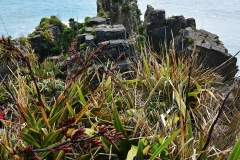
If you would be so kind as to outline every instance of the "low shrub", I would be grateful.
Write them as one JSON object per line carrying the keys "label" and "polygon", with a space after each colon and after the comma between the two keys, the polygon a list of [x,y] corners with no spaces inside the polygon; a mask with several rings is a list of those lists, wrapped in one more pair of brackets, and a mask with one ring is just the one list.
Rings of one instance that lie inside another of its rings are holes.
{"label": "low shrub", "polygon": [[[2,82],[1,95],[7,95],[11,100],[8,107],[12,109],[12,116],[7,120],[1,120],[4,124],[5,128],[0,135],[1,141],[0,145],[1,159],[5,160],[12,159],[84,159],[147,159],[209,159],[227,156],[231,151],[229,147],[219,150],[220,146],[213,142],[216,137],[229,141],[229,134],[223,137],[222,132],[218,133],[223,126],[219,122],[225,118],[220,116],[230,93],[229,90],[223,99],[219,98],[223,96],[221,91],[217,86],[223,82],[221,76],[211,70],[202,69],[197,62],[197,54],[175,53],[175,48],[169,48],[158,54],[146,45],[138,47],[141,57],[137,58],[132,71],[122,73],[117,70],[118,66],[115,62],[110,66],[97,67],[94,63],[101,51],[110,44],[104,45],[92,52],[87,51],[80,54],[76,51],[77,43],[71,43],[68,52],[69,57],[62,65],[67,68],[65,80],[57,80],[54,73],[58,65],[48,61],[43,64],[39,65],[25,54],[18,48],[12,46],[8,40],[0,40],[2,51],[14,51],[16,60],[19,64],[19,68],[14,76]],[[227,129],[235,137],[239,131],[239,127],[231,127]],[[230,157],[239,156],[237,149],[240,145],[238,140]],[[235,120],[232,124],[239,126],[239,114]],[[237,88],[235,83],[229,88]],[[60,93],[52,95],[55,91]],[[230,116],[229,121],[233,122]]]}
{"label": "low shrub", "polygon": [[127,13],[128,12],[129,12],[131,8],[129,4],[124,4],[122,7],[122,11]]}

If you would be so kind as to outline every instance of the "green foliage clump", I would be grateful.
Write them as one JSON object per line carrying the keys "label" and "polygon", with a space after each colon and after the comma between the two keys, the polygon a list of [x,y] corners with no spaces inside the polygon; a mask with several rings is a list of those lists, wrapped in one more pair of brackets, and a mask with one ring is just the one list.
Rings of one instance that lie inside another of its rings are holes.
{"label": "green foliage clump", "polygon": [[85,25],[89,25],[90,23],[90,19],[92,18],[88,17],[85,17],[84,21],[85,23]]}
{"label": "green foliage clump", "polygon": [[122,11],[126,13],[130,11],[131,8],[129,4],[124,4],[122,7]]}
{"label": "green foliage clump", "polygon": [[44,31],[40,33],[44,41],[45,40],[48,41],[46,40],[51,40],[53,37],[52,33],[49,32],[49,30],[44,30]]}
{"label": "green foliage clump", "polygon": [[141,35],[137,37],[137,40],[138,46],[142,46],[143,48],[144,44],[146,44],[146,40],[144,36]]}
{"label": "green foliage clump", "polygon": [[28,39],[26,37],[23,36],[19,37],[20,46],[21,45],[25,46],[29,44]]}
{"label": "green foliage clump", "polygon": [[28,37],[34,37],[36,35],[36,31],[32,31],[34,32],[28,34]]}
{"label": "green foliage clump", "polygon": [[80,50],[85,50],[86,48],[86,43],[82,43],[81,45],[80,43]]}
{"label": "green foliage clump", "polygon": [[34,31],[27,36],[32,37],[36,35],[36,31],[41,31],[41,36],[42,36],[44,40],[50,40],[54,37],[53,36],[49,31],[49,25],[55,25],[59,26],[61,31],[62,31],[68,27],[60,21],[62,20],[59,20],[56,16],[52,16],[49,18],[45,18],[47,17],[42,18],[39,25],[35,28],[37,30],[35,31]]}
{"label": "green foliage clump", "polygon": [[183,34],[183,29],[180,29],[179,32],[179,34]]}
{"label": "green foliage clump", "polygon": [[77,33],[79,29],[83,28],[85,25],[84,23],[81,23],[74,21],[74,18],[70,18],[69,20],[69,24],[70,28],[74,30],[74,32],[76,32]]}
{"label": "green foliage clump", "polygon": [[[3,80],[0,87],[0,96],[8,95],[11,99],[9,105],[13,111],[11,117],[7,120],[1,120],[5,126],[0,135],[0,159],[4,160],[13,159],[44,159],[48,160],[55,159],[106,159],[106,155],[111,154],[112,159],[147,159],[151,160],[158,159],[215,159],[224,154],[239,158],[239,151],[240,141],[238,140],[230,155],[229,146],[219,150],[223,143],[216,145],[216,141],[225,142],[233,138],[231,146],[235,143],[235,138],[239,132],[239,114],[227,117],[230,129],[226,128],[232,134],[222,134],[223,130],[221,123],[226,117],[219,116],[222,111],[221,107],[225,106],[227,95],[223,101],[217,97],[222,97],[221,90],[215,86],[222,84],[222,78],[212,70],[201,69],[197,64],[197,56],[193,53],[189,55],[180,53],[176,54],[174,48],[169,48],[159,54],[155,52],[149,47],[139,47],[140,59],[136,58],[133,71],[128,73],[130,78],[125,78],[126,72],[122,73],[116,70],[117,66],[104,66],[103,70],[92,63],[102,51],[83,52],[79,57],[78,53],[70,52],[71,58],[67,60],[66,64],[76,65],[77,71],[68,70],[65,80],[56,78],[58,66],[54,61],[46,61],[40,64],[17,48],[11,48],[9,42],[0,41],[3,50],[14,50],[16,55],[25,65],[20,65],[13,78]],[[231,126],[238,126],[233,131]],[[237,83],[230,88],[236,88]],[[214,124],[217,119],[219,123]],[[143,37],[138,39],[142,41]]]}
{"label": "green foliage clump", "polygon": [[141,16],[142,14],[140,9],[138,7],[136,10],[138,16]]}
{"label": "green foliage clump", "polygon": [[92,28],[91,33],[95,38],[96,36],[96,30],[95,32],[96,27],[95,24]]}
{"label": "green foliage clump", "polygon": [[78,34],[83,34],[86,28],[86,26],[82,27],[82,28],[78,30]]}
{"label": "green foliage clump", "polygon": [[139,35],[140,34],[146,36],[147,35],[146,30],[147,29],[143,26],[141,24],[138,28]]}
{"label": "green foliage clump", "polygon": [[62,80],[58,79],[45,79],[43,80],[38,83],[39,85],[39,87],[46,97],[50,97],[57,92],[62,91],[63,91],[65,87],[65,83]]}
{"label": "green foliage clump", "polygon": [[194,39],[192,38],[188,38],[188,43],[190,44],[194,44]]}
{"label": "green foliage clump", "polygon": [[219,45],[221,41],[220,41],[218,37],[215,41],[217,44],[218,45]]}
{"label": "green foliage clump", "polygon": [[105,10],[100,10],[97,14],[98,17],[107,18],[109,17],[110,13],[108,12],[103,11]]}
{"label": "green foliage clump", "polygon": [[196,27],[192,27],[192,28],[195,32],[197,30]]}

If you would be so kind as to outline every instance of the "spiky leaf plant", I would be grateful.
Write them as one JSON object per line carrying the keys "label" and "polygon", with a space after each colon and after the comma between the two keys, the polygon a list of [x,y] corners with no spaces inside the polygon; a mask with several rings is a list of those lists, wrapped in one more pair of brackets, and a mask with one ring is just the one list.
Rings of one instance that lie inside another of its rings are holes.
{"label": "spiky leaf plant", "polygon": [[[2,39],[1,43],[7,50],[14,51],[14,56],[19,62],[24,63],[8,82],[2,82],[6,91],[12,99],[11,108],[13,112],[12,118],[4,122],[6,128],[1,136],[0,148],[2,159],[29,159],[33,158],[44,159],[132,159],[186,159],[190,158],[197,159],[205,159],[230,154],[230,149],[215,150],[212,135],[216,134],[213,128],[221,127],[219,122],[228,98],[231,92],[227,92],[223,99],[219,99],[218,87],[221,83],[221,77],[210,71],[204,70],[196,64],[197,57],[194,53],[190,54],[176,54],[173,47],[167,52],[160,55],[153,52],[150,48],[141,49],[141,60],[136,61],[135,70],[130,72],[120,73],[115,65],[98,68],[95,61],[101,53],[101,47],[96,51],[79,54],[76,49],[76,43],[72,44],[69,49],[70,60],[64,62],[67,72],[64,86],[57,95],[53,95],[50,103],[47,94],[43,91],[44,87],[40,85],[42,80],[41,78],[51,80],[54,85],[56,79],[54,73],[45,67],[51,65],[42,65],[43,71],[39,71],[37,67],[32,67],[31,59],[27,56],[23,56],[22,51],[11,45],[9,41]],[[234,148],[232,155],[236,152]],[[42,73],[45,77],[40,77]],[[237,128],[232,128],[235,132]]]}

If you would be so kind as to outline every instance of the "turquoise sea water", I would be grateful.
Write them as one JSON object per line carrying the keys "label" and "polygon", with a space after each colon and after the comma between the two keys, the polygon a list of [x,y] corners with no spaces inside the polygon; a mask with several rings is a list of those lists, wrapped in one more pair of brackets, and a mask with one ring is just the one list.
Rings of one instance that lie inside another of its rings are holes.
{"label": "turquoise sea water", "polygon": [[[68,21],[71,17],[79,21],[83,21],[85,17],[89,16],[90,17],[96,16],[97,10],[96,4],[96,0],[0,0],[0,35],[7,35],[7,33],[13,37],[18,37],[22,35],[26,36],[33,31],[43,17],[50,17],[51,15],[55,15],[61,20],[68,25]],[[2,23],[3,20],[4,26]],[[6,26],[6,31],[5,29]]]}
{"label": "turquoise sea water", "polygon": [[[176,0],[138,0],[138,5],[144,15],[148,3],[156,9],[165,9],[167,18],[173,15],[182,15],[186,18],[192,17],[196,19],[197,29],[204,29],[218,35],[220,40],[222,41],[229,51],[229,53],[234,54],[240,50],[240,0],[186,0],[182,1]],[[27,36],[27,34],[33,31],[40,21],[41,17],[49,17],[52,15],[58,16],[64,23],[68,23],[69,18],[74,18],[75,20],[82,21],[87,16],[91,17],[96,15],[96,0],[47,0],[0,0],[0,35],[10,35],[14,37],[18,37],[22,35]],[[238,64],[240,67],[240,54],[238,57]]]}

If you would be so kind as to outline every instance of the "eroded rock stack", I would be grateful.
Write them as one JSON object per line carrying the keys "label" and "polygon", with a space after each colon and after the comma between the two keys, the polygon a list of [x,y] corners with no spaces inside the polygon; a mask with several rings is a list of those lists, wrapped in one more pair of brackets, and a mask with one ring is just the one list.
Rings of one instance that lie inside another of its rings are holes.
{"label": "eroded rock stack", "polygon": [[118,24],[122,24],[126,29],[126,31],[127,35],[131,35],[133,32],[133,31],[137,29],[138,25],[140,25],[140,17],[141,13],[139,9],[138,10],[137,0],[97,0],[97,11],[100,12],[100,11],[109,12],[111,20],[111,22],[113,25]]}
{"label": "eroded rock stack", "polygon": [[[217,71],[220,74],[227,80],[234,78],[234,77],[238,71],[238,66],[236,65],[237,61],[237,58],[228,53],[228,51],[220,40],[218,36],[207,31],[200,29],[202,30],[193,30],[191,27],[184,29],[177,39],[176,38],[176,43],[175,48],[179,51],[185,50],[186,51],[190,53],[195,52],[198,56],[199,62],[203,64],[205,68],[213,68],[217,67],[226,62],[227,62],[224,66],[219,68]],[[194,51],[194,46],[196,46],[196,48]]]}
{"label": "eroded rock stack", "polygon": [[29,37],[28,39],[31,45],[31,46],[34,50],[36,54],[38,54],[40,62],[41,61],[42,61],[49,56],[50,56],[49,51],[50,53],[50,49],[53,45],[53,42],[59,40],[59,34],[61,29],[60,26],[56,25],[49,25],[49,32],[53,37],[53,39],[49,40],[45,40],[41,34],[43,32],[43,28],[41,28],[37,29],[35,33],[36,35],[32,37]]}
{"label": "eroded rock stack", "polygon": [[121,25],[108,25],[106,19],[98,17],[93,17],[95,18],[91,18],[89,26],[84,32],[83,34],[79,34],[77,40],[78,46],[85,43],[87,47],[92,49],[100,47],[101,45],[108,44],[106,47],[102,48],[102,53],[103,54],[99,55],[98,60],[101,60],[101,64],[109,60],[113,62],[122,54],[123,56],[118,60],[116,64],[119,68],[122,71],[126,71],[131,64],[131,60],[130,60],[134,54],[130,49],[130,45],[126,38],[126,30],[124,26],[120,24]]}
{"label": "eroded rock stack", "polygon": [[146,12],[145,13],[145,23],[147,28],[147,32],[150,40],[154,46],[154,47],[158,47],[160,45],[165,45],[165,41],[169,47],[170,42],[174,39],[175,36],[179,35],[179,32],[183,29],[187,28],[188,27],[196,28],[196,26],[195,19],[191,18],[185,19],[183,15],[177,16],[173,16],[169,18],[166,18],[165,11],[165,10],[152,9],[154,8],[150,6],[148,6],[148,8]]}
{"label": "eroded rock stack", "polygon": [[[225,65],[217,70],[219,74],[223,76],[226,81],[233,79],[238,71],[238,66],[236,65],[237,61],[237,58],[232,56],[224,46],[217,35],[211,33],[204,30],[197,30],[196,27],[195,19],[191,18],[185,19],[183,15],[177,16],[173,16],[167,19],[165,15],[165,10],[157,10],[150,6],[148,6],[145,15],[145,20],[144,22],[147,27],[147,33],[150,41],[155,48],[167,44],[168,47],[174,41],[175,46],[175,50],[179,52],[185,51],[187,53],[191,53],[195,52],[198,57],[199,64],[203,64],[205,69],[211,69],[215,68],[224,63],[228,61]],[[193,49],[196,44],[196,50]]]}

